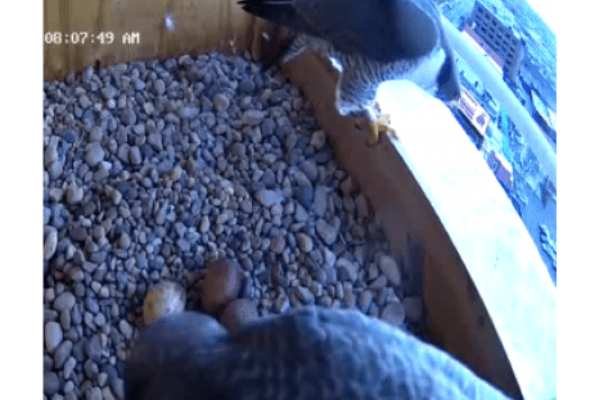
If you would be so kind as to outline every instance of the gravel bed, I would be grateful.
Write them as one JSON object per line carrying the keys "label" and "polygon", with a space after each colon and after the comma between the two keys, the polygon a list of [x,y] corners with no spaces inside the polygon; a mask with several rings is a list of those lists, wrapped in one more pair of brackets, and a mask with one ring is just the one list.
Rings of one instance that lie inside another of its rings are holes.
{"label": "gravel bed", "polygon": [[324,131],[319,130],[309,102],[275,72],[262,73],[247,57],[213,54],[167,60],[121,64],[99,71],[89,68],[80,74],[70,74],[64,81],[44,83],[44,399],[123,399],[123,365],[129,344],[141,323],[141,305],[148,287],[166,278],[175,280],[188,289],[188,308],[199,307],[199,296],[193,289],[209,259],[229,258],[242,270],[241,297],[257,300],[259,315],[285,312],[288,308],[314,303],[327,307],[352,307],[414,332],[422,327],[422,300],[418,297],[403,297],[400,289],[402,278],[397,262],[387,255],[385,238],[375,222],[366,198],[345,171],[337,165]]}

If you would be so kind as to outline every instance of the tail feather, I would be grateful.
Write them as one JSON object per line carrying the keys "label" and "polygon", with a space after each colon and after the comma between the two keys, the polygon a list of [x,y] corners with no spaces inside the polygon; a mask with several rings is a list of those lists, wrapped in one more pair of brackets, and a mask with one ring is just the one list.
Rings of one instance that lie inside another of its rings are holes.
{"label": "tail feather", "polygon": [[241,5],[243,10],[251,14],[277,24],[286,25],[294,21],[296,17],[296,10],[293,5],[294,1],[292,0],[241,0],[237,3]]}
{"label": "tail feather", "polygon": [[261,72],[265,72],[272,68],[276,64],[282,59],[289,50],[293,43],[296,36],[293,35],[286,39],[281,48],[273,58],[262,65]]}

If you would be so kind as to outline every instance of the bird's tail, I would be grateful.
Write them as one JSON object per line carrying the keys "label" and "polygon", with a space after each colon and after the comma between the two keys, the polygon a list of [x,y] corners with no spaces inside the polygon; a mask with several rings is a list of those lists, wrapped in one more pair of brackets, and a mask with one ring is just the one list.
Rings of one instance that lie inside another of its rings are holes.
{"label": "bird's tail", "polygon": [[239,0],[237,4],[241,5],[243,10],[249,13],[274,23],[285,25],[294,20],[296,15],[296,9],[294,8],[292,0]]}
{"label": "bird's tail", "polygon": [[282,44],[281,48],[279,50],[272,59],[263,64],[262,69],[261,67],[261,72],[265,72],[272,68],[276,64],[288,53],[292,46],[297,35],[290,35]]}

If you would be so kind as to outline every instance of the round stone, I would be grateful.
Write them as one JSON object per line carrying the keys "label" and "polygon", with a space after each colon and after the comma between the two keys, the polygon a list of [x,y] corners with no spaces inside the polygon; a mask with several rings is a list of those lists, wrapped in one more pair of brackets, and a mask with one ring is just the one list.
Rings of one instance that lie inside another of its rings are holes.
{"label": "round stone", "polygon": [[240,290],[241,282],[241,275],[237,267],[230,260],[213,260],[208,263],[206,273],[202,287],[201,298],[202,305],[205,310],[210,313],[217,313],[224,309],[230,302],[237,298]]}
{"label": "round stone", "polygon": [[184,289],[178,284],[175,282],[166,280],[160,282],[149,290],[144,300],[143,309],[143,314],[144,322],[146,325],[161,317],[172,313],[181,312],[184,310],[186,301],[186,295]]}
{"label": "round stone", "polygon": [[390,283],[395,286],[399,286],[401,282],[401,275],[400,270],[397,264],[394,259],[386,255],[382,255],[379,261],[379,265],[380,269]]}
{"label": "round stone", "polygon": [[83,198],[84,193],[83,192],[83,188],[75,186],[71,186],[67,188],[66,193],[66,199],[68,204],[73,205],[79,203]]}
{"label": "round stone", "polygon": [[88,149],[85,159],[89,166],[93,167],[99,164],[103,160],[104,156],[104,151],[101,146],[98,142],[93,142]]}
{"label": "round stone", "polygon": [[57,311],[70,310],[72,309],[75,303],[76,299],[73,293],[69,292],[64,292],[58,296],[55,300],[54,303],[54,307]]}
{"label": "round stone", "polygon": [[[119,323],[119,329],[128,341],[129,340],[131,339],[133,333],[133,329],[129,323],[124,319],[121,319]],[[149,321],[145,319],[146,323]],[[149,319],[152,320],[152,318]]]}
{"label": "round stone", "polygon": [[56,373],[52,372],[44,372],[44,394],[47,396],[51,396],[58,392],[60,388],[60,381]]}
{"label": "round stone", "polygon": [[45,328],[45,340],[46,348],[49,353],[53,353],[55,349],[59,346],[63,339],[63,332],[61,327],[58,322],[51,321],[46,323]]}
{"label": "round stone", "polygon": [[221,314],[220,319],[221,323],[228,329],[231,334],[235,334],[259,319],[258,311],[255,303],[247,299],[237,299],[229,303]]}
{"label": "round stone", "polygon": [[404,322],[405,318],[405,311],[404,307],[401,303],[397,302],[390,302],[383,310],[381,314],[381,319],[385,321],[391,325],[397,327],[401,327]]}
{"label": "round stone", "polygon": [[406,312],[406,316],[410,321],[414,322],[418,322],[421,320],[423,312],[423,302],[421,297],[415,296],[412,296],[403,298],[403,304]]}
{"label": "round stone", "polygon": [[270,247],[271,245],[271,250],[276,254],[280,254],[284,251],[285,247],[285,239],[280,237],[277,238],[273,238],[272,237]]}
{"label": "round stone", "polygon": [[229,99],[223,94],[218,94],[214,96],[213,101],[214,108],[219,112],[222,112],[226,110],[229,106]]}
{"label": "round stone", "polygon": [[58,233],[57,229],[51,226],[46,226],[45,229],[44,251],[44,260],[48,260],[53,257],[56,251],[58,242]]}
{"label": "round stone", "polygon": [[306,253],[310,253],[313,249],[313,242],[312,238],[304,233],[299,233],[297,237],[297,240],[298,246],[302,252]]}

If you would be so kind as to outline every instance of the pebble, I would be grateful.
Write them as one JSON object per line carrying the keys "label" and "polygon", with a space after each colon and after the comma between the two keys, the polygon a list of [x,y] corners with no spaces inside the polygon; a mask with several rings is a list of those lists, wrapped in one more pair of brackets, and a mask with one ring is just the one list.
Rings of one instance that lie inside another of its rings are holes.
{"label": "pebble", "polygon": [[384,276],[386,275],[380,275],[379,277],[369,284],[369,288],[374,289],[378,289],[383,288],[387,286],[387,278]]}
{"label": "pebble", "polygon": [[163,145],[162,136],[158,133],[154,133],[149,135],[148,134],[147,143],[152,146],[153,149],[160,152],[163,151]]}
{"label": "pebble", "polygon": [[44,207],[44,225],[48,225],[50,221],[50,219],[52,215],[51,209],[47,207]]}
{"label": "pebble", "polygon": [[94,335],[86,344],[86,348],[85,349],[87,354],[89,358],[96,362],[100,361],[102,353],[102,349],[103,347],[101,342],[98,336]]}
{"label": "pebble", "polygon": [[417,296],[404,297],[403,301],[404,309],[405,307],[406,317],[412,322],[418,322],[422,320],[423,312],[423,305],[422,298]]}
{"label": "pebble", "polygon": [[46,323],[45,328],[45,342],[46,348],[49,353],[53,353],[62,341],[63,339],[63,332],[61,327],[58,322],[51,321]]}
{"label": "pebble", "polygon": [[111,380],[109,375],[110,387],[117,398],[121,400],[125,400],[125,396],[124,383],[123,379],[116,377],[112,379]]}
{"label": "pebble", "polygon": [[[316,181],[318,177],[318,173],[317,166],[315,162],[311,160],[305,160],[300,163],[300,168],[304,173],[312,182],[316,182]],[[321,186],[317,187],[320,188],[324,188]]]}
{"label": "pebble", "polygon": [[199,228],[201,233],[207,233],[210,228],[210,222],[208,216],[203,216],[201,220]]}
{"label": "pebble", "polygon": [[101,389],[98,387],[92,387],[86,394],[86,399],[89,400],[103,400],[103,395]]}
{"label": "pebble", "polygon": [[60,388],[60,381],[56,373],[52,372],[44,372],[44,394],[47,396],[51,396],[58,392]]}
{"label": "pebble", "polygon": [[83,198],[83,188],[79,187],[72,186],[66,189],[66,199],[68,204],[73,205],[79,203]]}
{"label": "pebble", "polygon": [[56,252],[58,241],[58,233],[57,229],[51,226],[46,226],[45,229],[46,233],[44,243],[44,260],[48,260],[52,258]]}
{"label": "pebble", "polygon": [[340,279],[346,280],[350,280],[351,282],[355,282],[358,277],[359,266],[355,264],[344,258],[339,258],[336,262],[336,266],[338,271],[337,273]]}
{"label": "pebble", "polygon": [[100,387],[104,387],[106,384],[108,380],[108,374],[105,372],[101,372],[98,376],[98,384]]}
{"label": "pebble", "polygon": [[44,290],[44,301],[47,302],[52,302],[55,298],[55,292],[54,288],[51,287]]}
{"label": "pebble", "polygon": [[199,115],[200,111],[198,108],[194,107],[184,107],[179,109],[178,114],[181,119],[188,120],[195,118]]}
{"label": "pebble", "polygon": [[385,321],[393,326],[400,328],[404,322],[405,318],[405,311],[404,307],[401,303],[397,302],[389,302],[385,307],[381,313],[381,319]]}
{"label": "pebble", "polygon": [[138,146],[131,146],[129,150],[129,162],[133,165],[137,165],[141,164],[142,161],[142,157],[141,152]]}
{"label": "pebble", "polygon": [[123,232],[120,237],[118,243],[120,248],[125,249],[125,250],[129,248],[131,244],[131,239],[128,233],[127,232]]}
{"label": "pebble", "polygon": [[63,375],[64,379],[69,379],[75,368],[77,364],[77,360],[73,357],[69,357],[65,363],[63,369]]}
{"label": "pebble", "polygon": [[62,368],[66,360],[71,356],[71,352],[73,347],[73,343],[69,340],[65,340],[57,347],[54,356],[54,364],[55,368]]}
{"label": "pebble", "polygon": [[106,323],[106,316],[105,318],[104,314],[98,313],[100,314],[96,314],[94,318],[94,324],[97,326],[101,327],[105,325]]}
{"label": "pebble", "polygon": [[94,361],[88,359],[84,364],[84,369],[86,376],[90,379],[94,379],[98,377],[99,371],[97,364],[93,362]]}
{"label": "pebble", "polygon": [[[178,283],[167,280],[163,280],[151,288],[146,295],[143,306],[143,318],[146,325],[162,316],[177,312],[181,312],[185,308],[186,296],[185,290]],[[131,326],[125,320],[121,320],[119,326],[120,331],[127,337],[127,335],[131,336],[132,330]]]}
{"label": "pebble", "polygon": [[360,294],[358,303],[361,310],[361,311],[366,312],[368,311],[369,307],[371,304],[373,296],[370,290],[365,290]]}
{"label": "pebble", "polygon": [[201,300],[203,308],[210,313],[214,313],[222,310],[226,305],[237,297],[239,293],[241,284],[241,277],[238,269],[235,264],[228,260],[215,260],[208,263],[201,294]]}
{"label": "pebble", "polygon": [[76,299],[72,292],[64,292],[61,294],[55,299],[54,304],[54,308],[58,311],[68,310],[69,311],[72,309],[76,301]]}
{"label": "pebble", "polygon": [[295,195],[299,202],[305,209],[310,210],[313,205],[314,194],[314,190],[312,186],[308,185],[302,185],[295,189]]}
{"label": "pebble", "polygon": [[310,144],[317,151],[322,149],[326,142],[326,135],[325,131],[321,130],[318,130],[313,133],[311,137]]}
{"label": "pebble", "polygon": [[130,340],[132,336],[133,332],[133,328],[131,326],[126,320],[123,319],[119,321],[119,328],[120,332],[124,335],[127,340]]}
{"label": "pebble", "polygon": [[113,87],[111,86],[107,86],[103,88],[100,91],[105,100],[113,99],[117,94],[117,90]]}
{"label": "pebble", "polygon": [[329,192],[327,188],[319,184],[315,189],[314,194],[314,200],[313,209],[315,213],[318,217],[323,217],[327,210],[327,200]]}
{"label": "pebble", "polygon": [[302,205],[298,204],[296,207],[294,217],[296,221],[301,222],[306,222],[309,218],[308,214]]}
{"label": "pebble", "polygon": [[228,329],[231,334],[235,334],[249,325],[253,322],[259,319],[258,311],[256,305],[251,301],[247,299],[236,299],[229,303],[220,316],[221,323]]}
{"label": "pebble", "polygon": [[254,81],[253,80],[248,78],[245,78],[240,81],[239,88],[242,93],[251,94],[253,94],[255,90],[256,85]]}
{"label": "pebble", "polygon": [[271,207],[276,204],[280,204],[283,200],[283,196],[275,191],[264,189],[260,189],[262,190],[257,191],[255,195],[255,199],[262,205],[266,207]]}
{"label": "pebble", "polygon": [[391,284],[395,286],[399,286],[401,282],[401,273],[399,267],[392,257],[386,255],[382,255],[379,260],[379,267],[381,271],[386,277]]}
{"label": "pebble", "polygon": [[228,98],[228,97],[223,94],[218,94],[214,96],[213,100],[213,104],[215,108],[218,112],[223,112],[228,109],[230,102]]}
{"label": "pebble", "polygon": [[324,248],[323,252],[324,262],[324,267],[330,269],[328,268],[333,268],[336,262],[336,255],[330,250],[328,248]]}
{"label": "pebble", "polygon": [[302,252],[306,253],[310,253],[313,249],[313,242],[311,237],[303,233],[299,233],[297,236],[297,240],[298,246]]}
{"label": "pebble", "polygon": [[319,219],[316,224],[316,228],[317,232],[321,238],[327,245],[331,245],[335,243],[338,233],[338,229],[334,226],[326,223],[323,219]]}
{"label": "pebble", "polygon": [[105,154],[102,148],[99,143],[95,142],[90,144],[86,154],[85,159],[87,163],[90,167],[94,167],[100,163],[104,158]]}
{"label": "pebble", "polygon": [[248,110],[243,113],[242,118],[242,122],[244,125],[255,126],[261,123],[264,117],[265,116],[263,112],[258,110]]}
{"label": "pebble", "polygon": [[284,294],[281,295],[276,298],[275,303],[275,310],[278,314],[282,314],[286,312],[290,309],[290,302],[288,296]]}
{"label": "pebble", "polygon": [[280,237],[276,238],[272,238],[270,243],[271,251],[272,251],[276,254],[280,254],[284,251],[286,244],[285,239]]}
{"label": "pebble", "polygon": [[162,95],[165,92],[166,88],[164,81],[160,79],[156,80],[155,79],[153,87],[155,91],[158,95]]}
{"label": "pebble", "polygon": [[376,279],[380,276],[380,271],[376,263],[370,263],[367,272],[368,270],[367,279],[370,281],[372,281]]}
{"label": "pebble", "polygon": [[333,301],[330,296],[323,296],[317,299],[317,304],[324,307],[332,307]]}
{"label": "pebble", "polygon": [[308,288],[302,286],[298,286],[300,287],[297,287],[294,293],[303,304],[308,305],[314,304],[315,298],[313,294]]}

